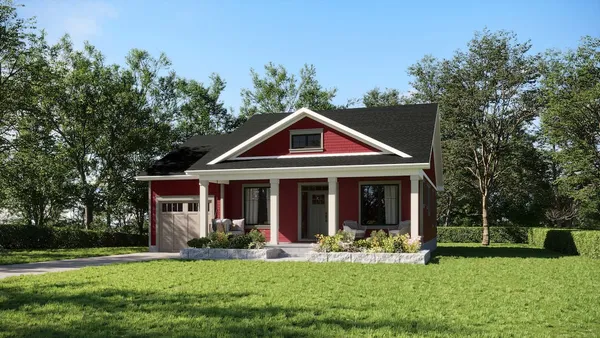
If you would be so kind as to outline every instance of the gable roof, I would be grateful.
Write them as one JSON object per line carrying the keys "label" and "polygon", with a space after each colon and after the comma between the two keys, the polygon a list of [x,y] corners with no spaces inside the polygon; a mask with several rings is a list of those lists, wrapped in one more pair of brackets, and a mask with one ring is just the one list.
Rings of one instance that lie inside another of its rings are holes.
{"label": "gable roof", "polygon": [[[367,156],[312,157],[288,157],[284,159],[260,159],[244,160],[240,159],[218,161],[219,157],[229,158],[245,147],[240,147],[235,151],[233,149],[259,134],[266,135],[265,130],[293,115],[289,113],[263,114],[254,116],[233,132],[228,135],[190,138],[181,148],[189,148],[177,152],[178,155],[169,154],[157,162],[147,171],[146,175],[157,175],[150,172],[173,172],[174,167],[179,171],[196,156],[196,161],[183,171],[237,169],[248,168],[298,167],[381,164],[405,164],[428,163],[436,126],[437,104],[418,104],[398,106],[332,110],[315,112],[324,119],[333,121],[356,132],[364,139],[377,141],[378,146],[384,145],[386,149],[393,149],[397,152],[387,151],[385,155]],[[176,162],[178,156],[184,157],[185,151],[194,153],[186,159],[186,164],[174,165],[168,170],[161,169],[172,162]],[[265,139],[254,138],[259,142]],[[408,156],[400,156],[398,152]],[[222,156],[229,152],[230,156]]]}

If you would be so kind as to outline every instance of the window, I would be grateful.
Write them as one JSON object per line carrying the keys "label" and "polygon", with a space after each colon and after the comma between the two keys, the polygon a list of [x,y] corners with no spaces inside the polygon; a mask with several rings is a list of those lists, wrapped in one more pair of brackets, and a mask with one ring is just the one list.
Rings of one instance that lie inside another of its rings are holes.
{"label": "window", "polygon": [[399,223],[399,184],[361,184],[360,189],[360,212],[361,224],[366,225],[395,225]]}
{"label": "window", "polygon": [[270,187],[244,187],[244,216],[246,225],[270,225],[270,219],[269,221],[270,214],[269,210],[270,206]]}
{"label": "window", "polygon": [[188,212],[198,212],[198,203],[188,203]]}
{"label": "window", "polygon": [[316,148],[321,149],[321,134],[304,134],[302,135],[292,135],[291,149],[297,149]]}
{"label": "window", "polygon": [[183,212],[183,203],[162,203],[162,212]]}

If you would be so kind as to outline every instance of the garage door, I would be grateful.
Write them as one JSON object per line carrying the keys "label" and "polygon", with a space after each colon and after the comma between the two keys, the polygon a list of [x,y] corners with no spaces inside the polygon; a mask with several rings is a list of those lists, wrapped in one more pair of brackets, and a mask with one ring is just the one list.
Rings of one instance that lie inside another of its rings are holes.
{"label": "garage door", "polygon": [[[200,237],[198,206],[198,202],[169,202],[161,202],[159,208],[160,212],[159,221],[159,250],[165,252],[176,252],[183,248],[187,247],[187,243],[190,239]],[[209,223],[214,217],[214,198],[209,198],[208,205]]]}

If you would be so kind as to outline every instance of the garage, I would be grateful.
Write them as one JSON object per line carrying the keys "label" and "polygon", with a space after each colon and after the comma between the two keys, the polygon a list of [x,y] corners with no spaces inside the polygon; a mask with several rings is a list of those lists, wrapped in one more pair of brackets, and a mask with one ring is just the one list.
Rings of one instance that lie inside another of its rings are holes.
{"label": "garage", "polygon": [[[159,251],[164,252],[177,252],[181,249],[187,247],[187,241],[193,238],[198,238],[200,235],[198,207],[197,200],[195,201],[167,201],[159,203],[158,210],[160,211],[158,219]],[[209,222],[211,222],[214,216],[214,198],[209,198],[208,205]]]}

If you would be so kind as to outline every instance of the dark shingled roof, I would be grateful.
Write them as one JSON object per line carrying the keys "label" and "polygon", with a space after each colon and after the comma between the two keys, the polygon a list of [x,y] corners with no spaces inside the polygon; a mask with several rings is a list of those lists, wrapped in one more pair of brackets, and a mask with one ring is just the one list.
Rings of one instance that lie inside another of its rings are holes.
{"label": "dark shingled roof", "polygon": [[206,164],[241,143],[289,115],[284,113],[255,115],[231,134],[219,136],[198,136],[192,138],[154,164],[144,175],[165,175],[180,174],[187,170],[206,170],[256,168],[351,165],[417,163],[428,163],[430,155],[437,111],[437,104],[419,104],[413,105],[317,111],[322,115],[412,156],[411,158],[403,158],[396,155],[324,157],[226,161],[213,165]]}

